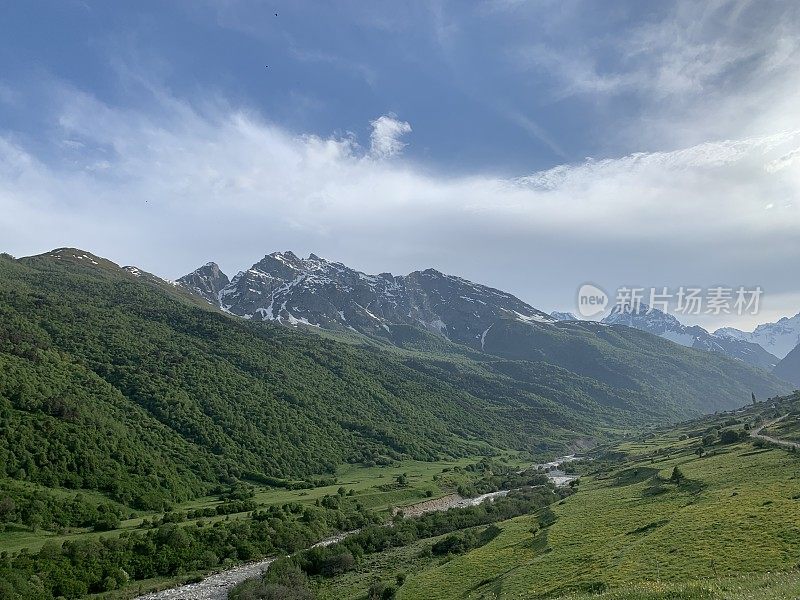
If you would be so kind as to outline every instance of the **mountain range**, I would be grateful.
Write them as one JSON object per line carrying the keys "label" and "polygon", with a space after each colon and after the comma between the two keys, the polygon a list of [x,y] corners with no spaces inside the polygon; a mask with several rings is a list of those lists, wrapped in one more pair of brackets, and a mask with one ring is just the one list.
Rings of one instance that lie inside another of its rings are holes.
{"label": "mountain range", "polygon": [[688,326],[681,323],[676,317],[639,302],[636,306],[630,305],[615,306],[609,315],[602,319],[602,322],[611,325],[626,325],[659,336],[684,346],[725,355],[771,372],[779,362],[779,358],[771,354],[757,343],[728,335],[713,334],[699,326]]}
{"label": "mountain range", "polygon": [[[212,262],[177,280],[177,284],[224,311],[251,320],[272,321],[287,325],[302,325],[337,331],[351,331],[403,345],[412,331],[422,330],[478,351],[525,359],[533,358],[532,347],[522,340],[535,331],[541,336],[553,330],[553,323],[580,322],[574,314],[565,312],[546,314],[508,293],[430,269],[399,276],[388,273],[370,275],[312,254],[307,258],[300,258],[290,251],[272,253],[230,279]],[[623,325],[641,330],[687,347],[720,354],[772,372],[780,358],[765,350],[760,344],[729,333],[713,334],[698,326],[685,326],[672,316],[641,304],[637,310],[617,308],[601,322],[607,325]],[[583,329],[592,328],[591,324],[581,321]]]}
{"label": "mountain range", "polygon": [[552,323],[555,319],[509,294],[431,269],[398,276],[387,273],[368,275],[336,262],[331,262],[312,254],[305,260],[288,251],[269,254],[246,271],[240,272],[229,281],[213,262],[179,279],[177,283],[225,311],[244,318],[292,325],[301,324],[336,330],[353,330],[370,335],[391,338],[395,335],[394,326],[410,325],[443,336],[452,341],[483,350],[493,325],[500,320],[515,320],[522,323]]}
{"label": "mountain range", "polygon": [[563,451],[609,437],[609,433],[739,406],[751,396],[770,397],[788,391],[791,385],[765,372],[721,355],[685,348],[636,329],[577,321],[560,323],[511,295],[428,269],[405,277],[365,275],[313,256],[303,260],[286,253],[268,257],[230,281],[211,263],[178,282],[170,282],[135,267],[124,267],[80,249],[64,248],[21,260],[0,254],[0,463],[5,477],[41,486],[97,490],[128,506],[153,509],[208,493],[217,484],[241,479],[296,478],[333,472],[342,462],[371,463],[407,458],[427,460],[512,449],[541,453]]}
{"label": "mountain range", "polygon": [[729,327],[719,329],[714,332],[715,336],[744,341],[758,344],[780,359],[785,357],[800,344],[800,312],[792,317],[784,317],[776,322],[761,324],[752,332],[746,332]]}

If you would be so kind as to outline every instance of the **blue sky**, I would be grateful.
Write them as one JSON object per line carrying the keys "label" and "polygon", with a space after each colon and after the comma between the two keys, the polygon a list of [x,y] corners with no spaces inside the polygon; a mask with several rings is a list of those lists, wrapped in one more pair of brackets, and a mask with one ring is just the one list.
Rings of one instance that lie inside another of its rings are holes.
{"label": "blue sky", "polygon": [[[349,132],[368,138],[370,119],[393,112],[417,127],[407,156],[451,172],[489,171],[512,174],[532,171],[606,150],[615,119],[640,110],[635,93],[624,93],[615,101],[560,91],[559,76],[524,56],[541,48],[590,47],[586,39],[599,38],[660,17],[640,10],[637,3],[609,3],[605,6],[542,2],[530,8],[503,4],[242,2],[199,3],[135,2],[122,3],[62,1],[15,3],[4,14],[2,57],[6,83],[35,85],[42,77],[56,77],[114,106],[135,107],[148,102],[148,92],[129,80],[131,70],[178,97],[201,104],[206,94],[220,94],[233,104],[249,108],[288,129],[328,136]],[[4,114],[10,128],[40,130],[48,125],[35,105]],[[596,59],[598,68],[613,69],[620,57],[605,51]],[[628,145],[617,139],[615,149]]]}
{"label": "blue sky", "polygon": [[[571,308],[578,285],[590,280],[604,286],[761,285],[766,289],[763,320],[800,311],[800,282],[789,274],[800,257],[798,192],[800,188],[800,8],[794,2],[566,2],[501,0],[482,2],[94,2],[8,2],[0,22],[0,235],[2,249],[21,256],[67,244],[172,278],[212,259],[232,273],[276,249],[314,252],[365,270],[402,272],[432,266],[508,290],[543,309]],[[705,319],[707,326],[754,323]]]}

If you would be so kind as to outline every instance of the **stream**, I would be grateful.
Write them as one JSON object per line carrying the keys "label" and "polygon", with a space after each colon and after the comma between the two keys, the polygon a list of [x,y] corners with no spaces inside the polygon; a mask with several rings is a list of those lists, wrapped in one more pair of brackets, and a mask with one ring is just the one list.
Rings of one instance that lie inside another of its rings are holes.
{"label": "stream", "polygon": [[[243,581],[260,576],[276,558],[270,557],[260,561],[243,564],[209,576],[201,581],[139,596],[134,600],[226,600],[230,590]],[[465,498],[454,494],[404,507],[403,512],[408,517],[414,517],[431,512],[448,510],[452,508],[476,506],[482,503],[506,496],[511,490],[501,490],[470,498]],[[549,478],[558,488],[567,485],[577,476],[568,475],[558,468],[564,464],[579,459],[574,455],[568,455],[547,463],[533,465],[533,467],[546,470]],[[335,534],[316,543],[312,547],[328,546],[339,542],[359,530]]]}

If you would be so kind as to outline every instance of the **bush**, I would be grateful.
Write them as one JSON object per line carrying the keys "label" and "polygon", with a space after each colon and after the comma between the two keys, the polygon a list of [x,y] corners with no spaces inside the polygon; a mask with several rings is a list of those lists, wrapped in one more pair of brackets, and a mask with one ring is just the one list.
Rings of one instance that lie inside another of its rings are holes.
{"label": "bush", "polygon": [[702,437],[702,444],[705,446],[710,446],[714,444],[717,440],[717,435],[714,433],[710,433]]}
{"label": "bush", "polygon": [[109,511],[98,516],[97,520],[95,522],[93,527],[95,531],[110,531],[118,528],[120,524],[120,519],[118,515]]}
{"label": "bush", "polygon": [[686,479],[684,475],[678,466],[675,466],[670,477],[670,481],[674,483],[680,483]]}
{"label": "bush", "polygon": [[738,442],[740,438],[739,433],[736,431],[731,429],[727,429],[722,431],[720,435],[720,441],[724,444],[729,444]]}
{"label": "bush", "polygon": [[368,591],[368,600],[390,600],[395,597],[396,591],[395,587],[383,581],[375,581],[370,587]]}
{"label": "bush", "polygon": [[355,568],[355,560],[353,556],[350,552],[344,552],[325,558],[322,562],[320,572],[323,576],[332,577],[349,571]]}
{"label": "bush", "polygon": [[308,578],[291,559],[283,559],[275,562],[263,576],[261,580],[255,579],[244,582],[231,591],[229,597],[233,600],[313,600],[314,596],[308,585]]}

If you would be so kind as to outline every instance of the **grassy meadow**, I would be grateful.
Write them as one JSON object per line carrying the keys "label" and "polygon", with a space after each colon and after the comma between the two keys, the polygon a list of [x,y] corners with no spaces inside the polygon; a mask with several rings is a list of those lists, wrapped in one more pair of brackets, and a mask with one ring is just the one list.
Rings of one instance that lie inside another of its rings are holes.
{"label": "grassy meadow", "polygon": [[[468,482],[471,476],[460,469],[477,462],[483,457],[476,456],[462,459],[428,462],[409,460],[382,466],[343,465],[338,469],[335,484],[306,489],[291,490],[254,484],[255,494],[253,498],[259,508],[290,503],[313,504],[327,495],[336,495],[340,487],[345,487],[365,507],[379,513],[389,513],[391,509],[452,493],[459,484]],[[114,530],[98,532],[83,528],[66,528],[59,532],[8,524],[0,536],[0,552],[17,552],[25,548],[35,553],[47,542],[61,543],[70,540],[117,536],[124,532],[144,531],[143,521],[161,518],[165,514],[158,512],[135,511]],[[204,508],[214,508],[223,503],[217,496],[209,496],[174,505],[173,512],[183,512]],[[103,503],[110,501],[99,492],[47,488],[47,492],[70,498],[80,494],[87,500]],[[210,523],[220,520],[246,517],[250,511],[186,520],[185,525],[200,520]],[[497,458],[510,465],[525,464],[516,453],[509,453]],[[403,485],[397,485],[397,477],[404,473],[408,481]],[[27,487],[36,488],[36,484],[24,483]]]}
{"label": "grassy meadow", "polygon": [[[426,548],[436,540],[424,540],[368,558],[353,572],[318,583],[320,598],[366,598],[370,582],[403,580],[395,596],[401,600],[529,598],[688,599],[800,598],[800,454],[782,448],[760,447],[744,436],[751,421],[769,418],[772,409],[760,405],[740,414],[711,416],[673,428],[660,430],[594,453],[594,460],[582,463],[579,492],[552,507],[552,514],[523,516],[498,524],[503,531],[486,545],[461,555],[432,558]],[[725,444],[718,437],[726,430],[736,431],[745,439]]]}

